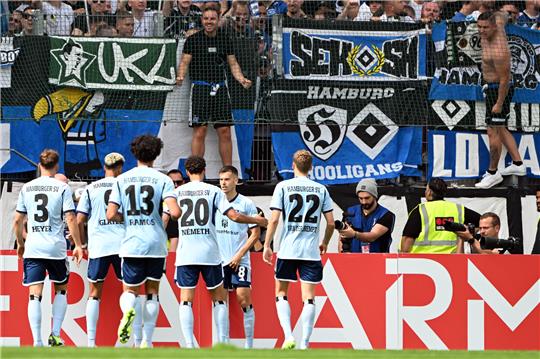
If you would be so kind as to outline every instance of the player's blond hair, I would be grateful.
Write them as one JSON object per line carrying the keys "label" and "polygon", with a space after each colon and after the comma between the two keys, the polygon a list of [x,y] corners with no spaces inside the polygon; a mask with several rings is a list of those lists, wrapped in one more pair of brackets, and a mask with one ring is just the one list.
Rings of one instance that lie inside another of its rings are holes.
{"label": "player's blond hair", "polygon": [[297,150],[293,156],[293,162],[298,170],[302,173],[306,174],[311,170],[312,166],[312,156],[310,152],[306,150]]}

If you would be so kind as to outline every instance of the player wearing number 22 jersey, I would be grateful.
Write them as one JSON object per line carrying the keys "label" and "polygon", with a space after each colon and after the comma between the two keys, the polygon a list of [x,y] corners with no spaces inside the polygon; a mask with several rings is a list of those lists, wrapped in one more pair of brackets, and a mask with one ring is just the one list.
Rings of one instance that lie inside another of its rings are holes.
{"label": "player wearing number 22 jersey", "polygon": [[[322,281],[323,273],[321,254],[326,253],[326,249],[335,227],[332,212],[332,201],[326,187],[306,178],[312,166],[312,156],[307,150],[300,150],[295,153],[293,159],[293,167],[295,178],[281,182],[275,188],[270,207],[272,212],[265,240],[265,245],[263,257],[266,262],[271,264],[272,252],[270,245],[280,218],[282,217],[284,222],[275,270],[276,288],[276,307],[285,338],[283,348],[294,348],[296,344],[292,335],[290,320],[290,307],[287,299],[288,283],[297,281],[297,271],[303,283],[301,287],[304,306],[301,317],[303,324],[303,337],[301,343],[301,349],[307,349],[315,318],[315,285]],[[323,215],[326,221],[326,228],[323,241],[319,245],[319,232],[320,220]]]}
{"label": "player wearing number 22 jersey", "polygon": [[185,163],[185,167],[191,182],[177,188],[178,204],[181,210],[181,215],[179,221],[179,246],[177,250],[175,279],[181,290],[180,317],[181,325],[187,347],[195,347],[195,341],[193,335],[193,315],[192,306],[195,288],[201,273],[214,303],[214,319],[216,323],[218,342],[227,342],[228,319],[226,301],[227,292],[223,288],[223,280],[222,261],[216,236],[216,228],[215,223],[217,210],[232,220],[241,223],[252,223],[265,225],[267,221],[263,218],[244,215],[235,211],[221,190],[217,187],[203,182],[206,164],[202,157],[190,156]]}
{"label": "player wearing number 22 jersey", "polygon": [[[167,238],[161,217],[162,213],[162,202],[165,201],[171,217],[177,218],[180,212],[176,202],[176,197],[172,180],[167,176],[152,168],[154,160],[160,154],[163,143],[159,138],[148,135],[142,135],[134,139],[131,144],[131,151],[137,160],[137,167],[128,171],[117,177],[117,181],[110,194],[107,212],[107,220],[123,221],[125,225],[125,235],[120,244],[119,254],[122,259],[122,274],[124,285],[124,292],[120,298],[120,305],[124,315],[118,329],[118,338],[121,343],[127,343],[131,334],[131,328],[136,315],[143,315],[143,339],[140,347],[152,347],[152,337],[159,309],[158,293],[159,289],[159,282],[163,274],[167,253]],[[137,297],[141,284],[145,285],[146,300],[142,313],[138,313],[134,310]]]}

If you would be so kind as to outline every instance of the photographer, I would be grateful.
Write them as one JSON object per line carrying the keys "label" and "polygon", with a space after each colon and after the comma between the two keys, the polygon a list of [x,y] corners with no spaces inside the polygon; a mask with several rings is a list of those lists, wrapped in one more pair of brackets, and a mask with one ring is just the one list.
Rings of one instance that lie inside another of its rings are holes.
{"label": "photographer", "polygon": [[500,224],[500,219],[498,215],[492,212],[488,212],[481,215],[479,220],[478,231],[476,236],[468,231],[456,232],[458,235],[460,240],[468,242],[471,247],[471,253],[490,254],[497,254],[502,253],[500,248],[490,249],[483,249],[481,243],[481,238],[499,238]]}
{"label": "photographer", "polygon": [[[371,179],[363,179],[356,185],[356,193],[359,200],[360,204],[348,208],[344,216],[344,221],[342,229],[339,232],[341,240],[340,252],[365,253],[388,253],[391,242],[391,235],[395,220],[395,215],[390,211],[384,207],[378,204],[378,196],[377,185],[375,181]],[[338,223],[335,228],[338,229]]]}
{"label": "photographer", "polygon": [[407,253],[443,254],[458,253],[463,253],[463,241],[458,240],[458,236],[465,236],[464,232],[455,233],[446,230],[444,225],[446,222],[469,223],[478,226],[480,216],[478,213],[458,204],[443,200],[447,190],[446,182],[439,178],[432,178],[426,187],[425,194],[426,202],[420,204],[411,211],[402,234],[400,253]]}

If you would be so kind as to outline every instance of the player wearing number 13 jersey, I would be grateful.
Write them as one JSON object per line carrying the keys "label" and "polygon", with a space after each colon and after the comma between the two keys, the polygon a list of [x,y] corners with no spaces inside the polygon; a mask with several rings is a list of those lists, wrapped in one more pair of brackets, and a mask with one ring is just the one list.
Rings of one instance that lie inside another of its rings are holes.
{"label": "player wearing number 13 jersey", "polygon": [[[295,178],[278,183],[274,191],[270,208],[272,212],[265,240],[263,259],[270,264],[272,260],[272,251],[270,244],[274,236],[279,219],[282,215],[284,222],[275,270],[276,286],[276,306],[279,320],[283,330],[285,339],[282,347],[289,349],[294,348],[296,344],[292,336],[290,320],[290,307],[287,299],[288,283],[297,281],[297,271],[303,284],[301,288],[304,305],[301,316],[303,324],[303,335],[300,349],[307,349],[315,318],[315,287],[322,279],[322,264],[320,255],[325,253],[335,226],[332,211],[332,201],[326,187],[307,178],[308,173],[312,166],[312,156],[307,150],[298,150],[293,157],[293,167]],[[319,245],[319,224],[322,216],[326,217],[326,227],[323,242]]]}
{"label": "player wearing number 13 jersey", "polygon": [[[159,311],[158,292],[160,279],[163,273],[167,251],[167,238],[161,217],[163,200],[169,209],[169,215],[173,218],[178,218],[180,211],[176,203],[176,197],[172,180],[167,176],[152,168],[153,163],[162,150],[163,142],[159,138],[148,135],[142,135],[134,139],[131,143],[131,151],[137,160],[137,167],[128,171],[117,177],[117,181],[110,194],[106,218],[110,221],[124,221],[126,228],[126,233],[120,245],[119,253],[122,260],[122,275],[124,283],[124,291],[120,298],[120,305],[124,315],[118,329],[118,335],[120,343],[126,343],[129,339],[133,322],[136,315],[142,315],[144,325],[142,347],[151,347],[154,328]],[[142,313],[136,313],[134,308],[141,284],[145,284],[146,300]]]}
{"label": "player wearing number 13 jersey", "polygon": [[227,340],[228,319],[226,301],[227,292],[223,288],[223,280],[222,261],[216,236],[215,217],[218,210],[225,216],[238,223],[252,223],[264,226],[268,222],[262,217],[248,216],[237,212],[227,200],[225,196],[218,187],[203,182],[206,164],[202,157],[191,156],[185,161],[185,166],[190,182],[177,188],[178,202],[182,213],[178,222],[179,226],[179,246],[177,250],[175,279],[181,290],[180,316],[181,326],[187,347],[194,347],[192,306],[195,288],[201,273],[214,303],[214,317],[218,334],[218,341],[223,342]]}

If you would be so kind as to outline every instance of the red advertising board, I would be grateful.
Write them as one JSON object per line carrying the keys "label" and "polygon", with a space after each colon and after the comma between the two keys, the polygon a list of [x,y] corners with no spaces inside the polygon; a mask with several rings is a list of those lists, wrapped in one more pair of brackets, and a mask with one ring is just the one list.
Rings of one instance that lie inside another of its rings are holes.
{"label": "red advertising board", "polygon": [[[331,254],[324,257],[324,278],[316,293],[316,323],[311,339],[311,347],[344,347],[362,349],[405,349],[409,348],[482,350],[491,349],[540,350],[540,256],[421,255]],[[22,262],[18,260],[14,251],[0,251],[0,345],[32,345],[32,339],[27,316],[28,291],[22,284]],[[253,303],[256,314],[254,347],[263,348],[279,347],[284,340],[275,309],[273,268],[263,263],[259,254],[252,254]],[[174,253],[167,260],[167,272],[161,283],[160,292],[161,308],[154,336],[155,345],[180,346],[184,343],[178,316],[179,289],[174,282]],[[68,307],[62,335],[68,345],[85,346],[87,341],[85,313],[86,299],[89,293],[88,283],[85,278],[87,263],[85,259],[78,268],[73,262],[68,292]],[[116,346],[116,331],[121,315],[118,301],[122,284],[110,273],[105,283],[97,332],[97,346]],[[200,346],[210,346],[213,340],[212,309],[211,302],[204,289],[199,287],[194,305],[196,339]],[[295,337],[300,338],[302,329],[299,320],[302,307],[299,284],[290,286],[291,319]],[[230,315],[231,319],[230,331],[232,343],[243,344],[243,329],[242,312],[231,295]],[[52,288],[47,284],[42,302],[43,318],[43,337],[47,337],[50,330]]]}

